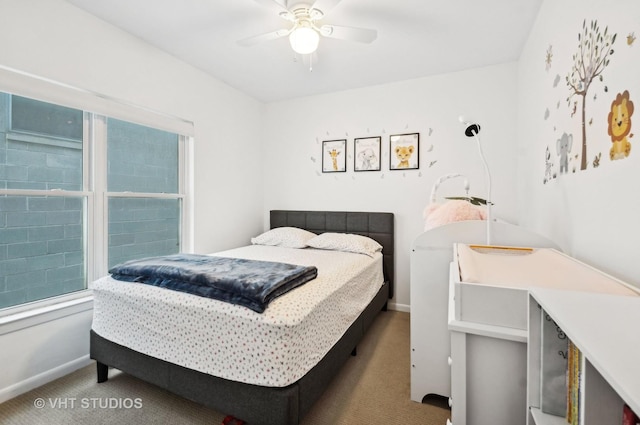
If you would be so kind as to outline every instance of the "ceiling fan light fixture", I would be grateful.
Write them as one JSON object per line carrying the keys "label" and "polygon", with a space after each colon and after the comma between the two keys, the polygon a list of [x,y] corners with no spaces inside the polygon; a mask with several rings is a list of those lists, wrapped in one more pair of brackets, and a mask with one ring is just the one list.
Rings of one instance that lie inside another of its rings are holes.
{"label": "ceiling fan light fixture", "polygon": [[318,46],[320,37],[317,31],[308,26],[299,26],[290,33],[289,37],[290,45],[295,52],[299,54],[309,54],[314,52]]}

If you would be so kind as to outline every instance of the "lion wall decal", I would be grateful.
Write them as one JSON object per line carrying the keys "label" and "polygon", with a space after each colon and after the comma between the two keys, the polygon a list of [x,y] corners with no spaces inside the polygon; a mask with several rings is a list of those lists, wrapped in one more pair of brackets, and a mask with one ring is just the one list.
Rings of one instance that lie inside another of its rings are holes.
{"label": "lion wall decal", "polygon": [[622,93],[618,93],[611,105],[611,109],[608,115],[608,133],[611,138],[612,146],[610,150],[610,160],[624,159],[629,156],[631,148],[631,144],[628,139],[634,135],[630,133],[632,124],[631,120],[634,110],[634,104],[630,99],[628,89]]}

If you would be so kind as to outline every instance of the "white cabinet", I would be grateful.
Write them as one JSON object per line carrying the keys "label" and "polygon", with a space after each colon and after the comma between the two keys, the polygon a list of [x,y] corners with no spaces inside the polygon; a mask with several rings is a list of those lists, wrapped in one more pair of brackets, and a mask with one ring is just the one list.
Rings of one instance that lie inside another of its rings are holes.
{"label": "white cabinet", "polygon": [[[486,222],[470,220],[451,223],[437,227],[421,234],[415,239],[411,247],[410,260],[411,330],[411,400],[421,402],[425,396],[432,394],[447,397],[451,396],[451,377],[448,359],[451,353],[451,337],[448,327],[449,270],[453,257],[453,244],[460,242],[474,244],[486,243]],[[533,232],[521,227],[502,222],[494,222],[492,226],[492,238],[494,243],[504,245],[555,247],[553,242]]]}
{"label": "white cabinet", "polygon": [[541,408],[541,401],[550,394],[543,384],[542,366],[549,355],[545,349],[550,340],[544,337],[543,326],[546,314],[555,322],[558,328],[582,353],[582,369],[580,392],[580,425],[622,424],[623,404],[628,404],[635,413],[640,412],[640,341],[638,327],[640,323],[640,297],[535,288],[530,291],[529,306],[529,331],[527,395],[528,410],[527,421],[528,425],[554,425],[567,424],[565,417],[544,412]]}

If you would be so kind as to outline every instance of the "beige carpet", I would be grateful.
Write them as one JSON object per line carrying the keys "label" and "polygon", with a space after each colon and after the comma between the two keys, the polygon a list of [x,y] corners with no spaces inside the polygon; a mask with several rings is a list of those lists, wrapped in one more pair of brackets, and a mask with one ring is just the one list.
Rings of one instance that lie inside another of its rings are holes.
{"label": "beige carpet", "polygon": [[[410,401],[410,367],[409,314],[391,311],[380,314],[359,346],[357,356],[351,357],[323,396],[304,419],[302,425],[357,425],[398,424],[443,425],[450,416],[449,409]],[[132,424],[201,424],[220,425],[225,415],[174,395],[117,371],[111,370],[109,382],[96,384],[95,365],[91,365],[0,405],[0,423],[9,425]]]}

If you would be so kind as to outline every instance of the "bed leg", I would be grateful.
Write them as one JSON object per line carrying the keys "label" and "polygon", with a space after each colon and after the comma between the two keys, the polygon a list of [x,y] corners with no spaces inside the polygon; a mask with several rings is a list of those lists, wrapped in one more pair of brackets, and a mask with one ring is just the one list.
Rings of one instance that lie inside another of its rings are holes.
{"label": "bed leg", "polygon": [[386,311],[384,312],[388,311],[388,304],[386,301],[382,308],[382,311]]}
{"label": "bed leg", "polygon": [[96,363],[97,369],[97,382],[99,383],[106,382],[108,379],[108,366],[99,362]]}
{"label": "bed leg", "polygon": [[351,356],[355,356],[353,357],[357,356],[357,347],[354,347],[351,353]]}

